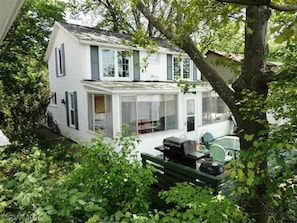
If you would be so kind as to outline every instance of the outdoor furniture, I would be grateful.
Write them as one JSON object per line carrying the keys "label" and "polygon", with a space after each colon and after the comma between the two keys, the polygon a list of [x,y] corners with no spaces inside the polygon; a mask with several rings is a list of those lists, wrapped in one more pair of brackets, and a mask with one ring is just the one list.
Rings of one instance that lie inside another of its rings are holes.
{"label": "outdoor furniture", "polygon": [[215,176],[204,172],[198,171],[192,168],[182,165],[173,162],[167,161],[159,157],[156,157],[146,153],[141,153],[142,162],[143,166],[150,165],[154,168],[154,177],[158,180],[154,184],[159,187],[163,189],[167,189],[176,185],[177,182],[189,182],[190,184],[205,187],[210,187],[214,189],[214,195],[216,195],[220,192],[226,192],[229,184],[229,175],[224,172]]}
{"label": "outdoor furniture", "polygon": [[211,143],[215,141],[213,140],[215,140],[213,136],[210,132],[207,132],[203,134],[202,139],[202,143],[205,145],[206,149],[209,149]]}
{"label": "outdoor furniture", "polygon": [[221,145],[225,150],[230,151],[232,152],[235,159],[237,159],[237,154],[240,150],[240,146],[239,137],[237,136],[224,136],[219,138],[218,138],[213,141],[213,144]]}
{"label": "outdoor furniture", "polygon": [[209,156],[209,152],[201,152],[197,151],[196,144],[197,143],[193,140],[189,140],[181,138],[175,137],[168,137],[163,140],[163,147],[158,147],[154,148],[164,153],[164,159],[166,158],[171,161],[196,169],[196,161],[200,159],[205,158]]}
{"label": "outdoor furniture", "polygon": [[210,155],[214,161],[217,161],[221,163],[225,163],[230,161],[234,158],[232,153],[228,152],[223,146],[215,144],[212,144],[210,147]]}

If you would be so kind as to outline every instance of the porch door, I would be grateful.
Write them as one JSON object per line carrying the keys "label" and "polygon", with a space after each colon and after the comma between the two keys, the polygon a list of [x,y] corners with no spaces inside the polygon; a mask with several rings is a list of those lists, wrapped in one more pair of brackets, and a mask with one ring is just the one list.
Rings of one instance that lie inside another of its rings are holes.
{"label": "porch door", "polygon": [[194,141],[196,134],[196,121],[197,123],[196,116],[196,98],[192,96],[186,96],[185,105],[185,134],[187,139],[193,139]]}

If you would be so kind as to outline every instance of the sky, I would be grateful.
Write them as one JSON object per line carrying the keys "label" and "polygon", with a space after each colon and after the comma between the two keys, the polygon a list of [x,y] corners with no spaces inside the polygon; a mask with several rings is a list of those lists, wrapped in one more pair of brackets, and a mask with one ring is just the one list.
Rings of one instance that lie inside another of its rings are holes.
{"label": "sky", "polygon": [[[72,14],[68,11],[67,13],[66,11],[66,21],[69,23],[80,25],[88,26],[92,27],[96,25],[97,24],[99,20],[98,15],[96,15],[93,13],[91,13],[85,14],[81,12],[80,11],[76,17],[70,15]],[[83,3],[87,0],[77,0],[75,1]],[[65,2],[69,2],[69,0],[59,0]]]}

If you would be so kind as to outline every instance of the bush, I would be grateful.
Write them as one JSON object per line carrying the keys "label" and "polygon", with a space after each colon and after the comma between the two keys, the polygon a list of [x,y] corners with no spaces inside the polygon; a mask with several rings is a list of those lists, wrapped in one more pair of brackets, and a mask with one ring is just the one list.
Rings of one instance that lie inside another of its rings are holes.
{"label": "bush", "polygon": [[111,144],[105,144],[103,136],[99,136],[97,139],[93,139],[91,143],[82,146],[82,148],[78,155],[80,162],[70,176],[69,181],[65,183],[71,188],[75,185],[81,191],[98,195],[107,201],[107,211],[110,216],[118,211],[136,213],[147,213],[149,206],[148,198],[150,187],[154,180],[151,168],[143,168],[137,157],[137,153],[135,151],[135,144],[138,140],[133,137],[118,137],[117,141],[120,148],[118,153]]}

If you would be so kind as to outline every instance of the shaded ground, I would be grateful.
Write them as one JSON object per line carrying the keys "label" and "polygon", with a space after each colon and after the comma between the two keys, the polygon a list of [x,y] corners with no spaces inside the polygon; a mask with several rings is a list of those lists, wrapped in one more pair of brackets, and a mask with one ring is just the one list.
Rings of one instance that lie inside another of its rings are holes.
{"label": "shaded ground", "polygon": [[40,126],[36,131],[36,133],[38,137],[44,144],[53,145],[57,144],[61,144],[69,151],[75,152],[75,149],[72,148],[72,144],[77,144],[73,141],[52,131],[52,130],[47,128],[43,126]]}

